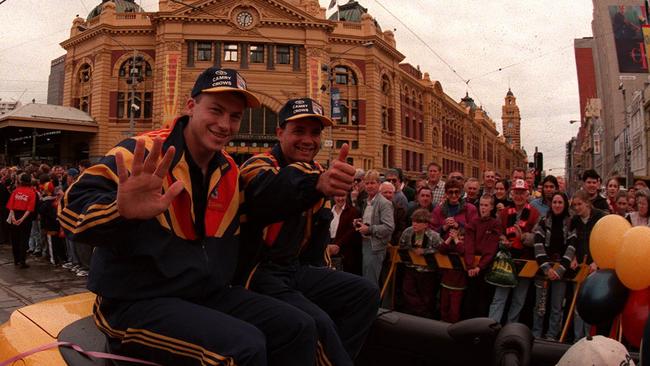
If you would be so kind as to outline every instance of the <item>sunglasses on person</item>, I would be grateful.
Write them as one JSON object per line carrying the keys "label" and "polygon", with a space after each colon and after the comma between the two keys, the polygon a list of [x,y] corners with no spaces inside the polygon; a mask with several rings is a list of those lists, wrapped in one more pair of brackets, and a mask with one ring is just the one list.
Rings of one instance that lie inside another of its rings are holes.
{"label": "sunglasses on person", "polygon": [[397,183],[398,181],[398,179],[396,178],[389,178],[391,179],[386,179],[388,182],[393,183]]}
{"label": "sunglasses on person", "polygon": [[445,193],[448,195],[460,195],[460,190],[456,189],[452,189],[454,190],[449,190]]}

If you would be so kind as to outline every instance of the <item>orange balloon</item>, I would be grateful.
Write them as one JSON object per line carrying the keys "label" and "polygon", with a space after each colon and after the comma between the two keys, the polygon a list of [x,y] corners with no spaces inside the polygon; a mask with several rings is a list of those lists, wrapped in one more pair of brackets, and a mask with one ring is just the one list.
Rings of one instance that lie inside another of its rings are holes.
{"label": "orange balloon", "polygon": [[630,290],[641,290],[650,286],[650,227],[642,226],[630,228],[624,235],[621,247],[616,258],[616,273],[621,282]]}
{"label": "orange balloon", "polygon": [[597,221],[592,230],[589,240],[590,252],[594,260],[599,267],[603,269],[616,269],[616,257],[622,243],[623,235],[631,228],[631,224],[623,217],[618,215],[610,214]]}

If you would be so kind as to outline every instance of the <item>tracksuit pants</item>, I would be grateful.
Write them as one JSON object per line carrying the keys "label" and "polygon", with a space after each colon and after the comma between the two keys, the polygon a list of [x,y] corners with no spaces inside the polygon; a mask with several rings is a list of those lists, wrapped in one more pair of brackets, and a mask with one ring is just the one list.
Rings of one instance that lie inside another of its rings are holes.
{"label": "tracksuit pants", "polygon": [[28,246],[31,228],[31,221],[26,220],[22,224],[18,226],[14,225],[9,225],[9,237],[12,247],[12,251],[14,260],[14,264],[25,264],[26,260],[26,254]]}
{"label": "tracksuit pants", "polygon": [[301,310],[315,320],[318,333],[317,356],[316,365],[352,366],[354,359],[360,350],[371,325],[376,317],[379,303],[379,288],[366,279],[346,272],[332,270],[326,267],[318,267],[307,265],[294,265],[282,266],[268,263],[260,265],[252,275],[250,286],[252,290],[286,302]]}
{"label": "tracksuit pants", "polygon": [[240,366],[289,365],[302,366],[314,364],[316,349],[316,327],[312,318],[289,305],[275,299],[248,291],[242,287],[229,287],[204,298],[192,301],[171,297],[164,297],[132,301],[119,301],[98,297],[93,310],[96,324],[107,336],[110,352],[152,361],[164,365],[235,365]]}
{"label": "tracksuit pants", "polygon": [[404,300],[404,311],[410,314],[428,318],[433,318],[435,307],[435,301],[439,284],[439,280],[435,272],[418,271],[414,268],[409,267],[405,267],[403,281],[402,289]]}

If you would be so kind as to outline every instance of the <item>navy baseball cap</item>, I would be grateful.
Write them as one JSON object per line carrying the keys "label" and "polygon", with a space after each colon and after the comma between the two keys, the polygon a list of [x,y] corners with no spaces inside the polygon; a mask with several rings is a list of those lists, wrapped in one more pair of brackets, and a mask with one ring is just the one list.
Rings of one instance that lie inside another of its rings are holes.
{"label": "navy baseball cap", "polygon": [[260,107],[261,103],[256,96],[247,90],[247,84],[244,78],[236,71],[232,69],[224,69],[216,67],[211,67],[202,72],[198,77],[192,90],[191,97],[194,98],[202,93],[221,93],[225,92],[238,93],[245,97],[246,101],[247,107],[254,108]]}
{"label": "navy baseball cap", "polygon": [[300,98],[298,99],[291,99],[283,106],[279,113],[280,126],[283,126],[287,122],[305,118],[313,118],[319,120],[324,127],[333,125],[332,120],[324,115],[323,108],[319,103],[310,98]]}

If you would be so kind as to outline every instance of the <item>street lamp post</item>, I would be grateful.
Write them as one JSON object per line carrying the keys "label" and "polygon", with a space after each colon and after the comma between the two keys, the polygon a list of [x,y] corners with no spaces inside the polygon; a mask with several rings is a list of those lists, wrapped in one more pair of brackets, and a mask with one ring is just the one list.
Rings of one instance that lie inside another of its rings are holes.
{"label": "street lamp post", "polygon": [[630,178],[630,174],[631,170],[629,157],[628,150],[630,149],[629,138],[629,126],[628,111],[628,107],[626,99],[626,90],[621,82],[619,86],[623,97],[624,111],[624,127],[623,131],[624,155],[624,166],[625,182],[627,187],[630,187],[632,183],[632,179]]}

